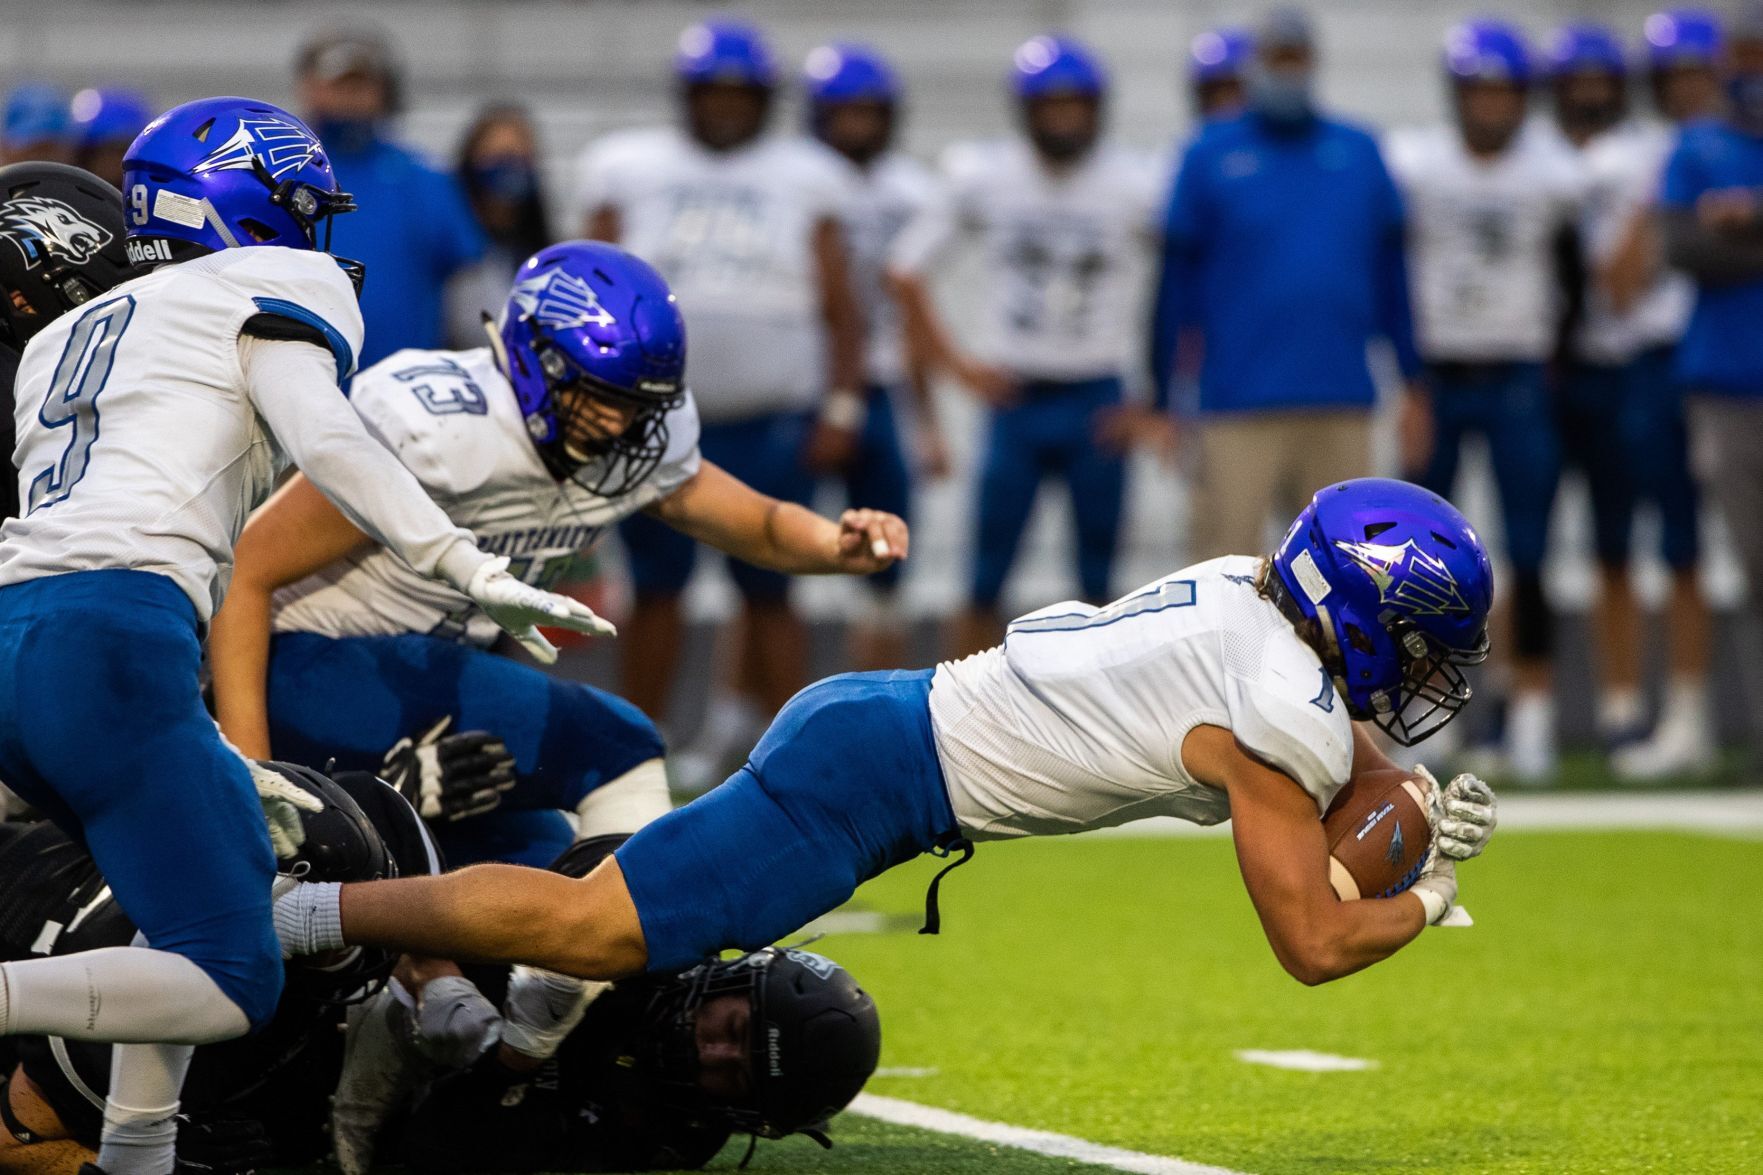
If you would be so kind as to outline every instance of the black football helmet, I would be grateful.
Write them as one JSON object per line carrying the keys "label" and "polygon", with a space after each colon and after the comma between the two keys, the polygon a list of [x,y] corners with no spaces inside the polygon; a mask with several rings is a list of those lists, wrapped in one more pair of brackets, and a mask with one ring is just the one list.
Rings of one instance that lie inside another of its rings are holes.
{"label": "black football helmet", "polygon": [[[400,870],[382,835],[348,791],[324,774],[302,765],[262,760],[259,765],[274,771],[324,803],[321,811],[300,813],[306,837],[293,858],[279,862],[284,872],[304,880],[318,882],[361,882],[399,877]],[[389,978],[396,961],[397,953],[377,948],[350,947],[346,950],[312,957],[288,969],[287,983],[290,993],[324,1004],[356,1003],[375,994]]]}
{"label": "black football helmet", "polygon": [[0,332],[0,341],[20,350],[41,329],[56,318],[135,276],[124,253],[125,224],[122,195],[112,186],[91,173],[66,164],[23,161],[0,168]]}
{"label": "black football helmet", "polygon": [[[766,948],[732,960],[708,962],[682,973],[659,989],[649,1003],[651,1058],[657,1085],[678,1107],[724,1122],[737,1131],[774,1139],[801,1132],[830,1147],[822,1127],[860,1092],[877,1067],[882,1035],[874,1001],[842,966],[822,956],[798,949]],[[750,1001],[750,1096],[739,1105],[712,1099],[698,1084],[697,1012],[709,999],[729,993],[746,993]]]}

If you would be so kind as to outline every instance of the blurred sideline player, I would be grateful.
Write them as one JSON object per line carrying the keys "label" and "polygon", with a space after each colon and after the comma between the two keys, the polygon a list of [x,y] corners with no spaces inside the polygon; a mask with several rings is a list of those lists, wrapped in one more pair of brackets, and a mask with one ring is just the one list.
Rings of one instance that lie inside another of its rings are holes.
{"label": "blurred sideline player", "polygon": [[[607,990],[579,1021],[558,1026],[537,1049],[516,1020],[460,1014],[459,991],[476,999],[483,1010],[518,989],[524,968],[472,967],[470,977],[433,977],[402,968],[385,992],[350,1014],[348,1058],[336,1092],[333,1131],[343,1175],[364,1175],[379,1159],[400,1159],[411,1172],[672,1170],[701,1168],[735,1132],[776,1139],[799,1131],[828,1146],[823,1121],[850,1101],[872,1075],[879,1056],[880,1030],[873,1001],[836,962],[804,951],[767,949],[748,955],[620,981]],[[613,836],[581,842],[550,867],[554,873],[583,878],[626,838]]]}
{"label": "blurred sideline player", "polygon": [[[1587,143],[1582,156],[1589,187],[1582,235],[1587,253],[1588,289],[1564,403],[1564,435],[1592,480],[1598,554],[1603,578],[1598,634],[1604,685],[1598,712],[1606,738],[1628,734],[1631,741],[1614,749],[1611,765],[1622,778],[1641,779],[1708,768],[1718,753],[1706,688],[1711,620],[1699,585],[1698,493],[1690,470],[1684,398],[1672,375],[1674,356],[1695,299],[1690,279],[1665,269],[1654,217],[1659,183],[1679,125],[1718,112],[1719,26],[1706,12],[1656,13],[1645,24],[1645,60],[1652,101],[1662,121],[1627,120]],[[1639,741],[1643,727],[1642,656],[1646,643],[1629,572],[1634,506],[1650,501],[1658,508],[1662,555],[1672,577],[1667,615],[1671,671],[1652,737]]]}
{"label": "blurred sideline player", "polygon": [[1579,150],[1623,121],[1628,112],[1627,64],[1622,43],[1612,30],[1601,23],[1581,21],[1562,26],[1551,38],[1545,60],[1546,80],[1550,91],[1555,128],[1571,148]]}
{"label": "blurred sideline player", "polygon": [[[0,425],[0,451],[10,454],[14,447],[13,386],[21,351],[30,339],[61,314],[80,306],[133,275],[124,252],[125,229],[120,192],[93,175],[63,163],[13,163],[0,169],[0,275],[0,389],[4,389],[5,409]],[[14,517],[20,512],[17,479],[5,478],[0,486],[0,517]]]}
{"label": "blurred sideline player", "polygon": [[154,113],[144,97],[135,91],[117,88],[87,88],[76,93],[71,102],[72,134],[75,164],[120,187],[122,181],[124,156],[130,144],[151,119]]}
{"label": "blurred sideline player", "polygon": [[298,839],[294,810],[307,800],[277,779],[255,773],[220,737],[198,696],[199,639],[225,591],[235,537],[289,453],[422,572],[446,578],[536,643],[535,620],[576,628],[603,623],[578,605],[519,584],[425,497],[419,484],[369,437],[336,388],[352,370],[362,330],[350,273],[318,244],[317,227],[350,206],[312,132],[286,111],[244,98],[190,102],[158,118],[128,154],[128,259],[147,273],[47,326],[26,348],[16,381],[19,485],[25,513],[0,527],[0,657],[9,678],[34,685],[0,706],[0,779],[86,845],[149,945],[0,965],[0,1034],[43,1033],[84,1040],[161,1041],[118,1048],[100,1163],[113,1175],[160,1175],[171,1168],[177,1093],[192,1045],[236,1037],[270,1017],[282,972],[267,916],[274,860],[266,813],[285,851]]}
{"label": "blurred sideline player", "polygon": [[[949,196],[919,217],[897,240],[889,268],[916,352],[959,378],[989,409],[986,443],[978,477],[974,555],[965,610],[958,618],[952,646],[961,655],[995,643],[1003,625],[998,609],[1042,480],[1058,475],[1070,491],[1081,596],[1094,604],[1108,599],[1124,504],[1126,465],[1122,451],[1138,416],[1123,407],[1123,371],[1134,348],[1131,335],[1149,255],[1159,178],[1152,164],[1102,137],[1108,78],[1091,51],[1071,39],[1038,35],[1017,48],[1008,80],[1023,128],[1019,138],[955,145],[943,159]],[[936,309],[927,278],[932,265],[961,230],[980,236],[986,257],[983,318],[973,350],[957,343]]]}
{"label": "blurred sideline player", "polygon": [[1201,33],[1192,40],[1189,53],[1189,86],[1195,114],[1202,120],[1224,119],[1243,113],[1248,103],[1246,75],[1253,56],[1253,41],[1246,29],[1223,27]]}
{"label": "blurred sideline player", "polygon": [[[817,472],[843,468],[859,447],[864,404],[861,317],[850,286],[839,218],[850,192],[850,171],[837,157],[803,136],[766,134],[779,77],[771,50],[757,29],[734,21],[707,21],[683,31],[673,63],[682,125],[616,133],[588,147],[578,171],[587,236],[620,244],[656,267],[680,298],[692,341],[694,388],[703,425],[704,456],[765,495],[800,504],[811,500]],[[791,605],[789,577],[733,559],[727,566],[743,602],[727,689],[716,689],[698,742],[675,758],[690,786],[704,787],[804,682],[808,632]],[[682,599],[697,555],[694,541],[651,519],[634,517],[621,524],[637,598],[622,645],[621,692],[653,718],[664,718],[685,632]]]}
{"label": "blurred sideline player", "polygon": [[1464,436],[1477,433],[1485,437],[1499,495],[1506,548],[1513,569],[1514,679],[1507,716],[1506,769],[1527,782],[1547,782],[1555,765],[1551,620],[1541,581],[1549,519],[1558,479],[1560,445],[1545,367],[1555,351],[1563,307],[1558,260],[1563,234],[1572,230],[1583,191],[1572,160],[1546,138],[1523,130],[1531,72],[1528,48],[1516,28],[1495,19],[1458,24],[1447,35],[1443,64],[1455,114],[1454,123],[1392,134],[1388,151],[1392,174],[1403,191],[1410,222],[1409,256],[1418,347],[1427,366],[1432,422],[1432,451],[1417,480],[1440,494],[1452,491]]}
{"label": "blurred sideline player", "polygon": [[[244,1171],[271,1162],[290,1165],[317,1161],[325,1151],[323,1094],[335,1081],[338,1005],[370,995],[386,983],[395,960],[385,952],[356,950],[343,955],[291,961],[273,1020],[261,1033],[199,1048],[192,1058],[180,1119],[179,1157],[189,1171]],[[0,958],[13,959],[129,945],[137,932],[87,853],[52,824],[0,824],[0,883],[8,897],[0,922]],[[71,1175],[97,1146],[112,1047],[36,1036],[0,1040],[0,1171]],[[343,773],[333,779],[287,764],[263,765],[315,800],[299,817],[305,835],[297,856],[286,864],[313,879],[354,880],[438,873],[440,858],[415,812],[392,788],[364,773]],[[317,1099],[298,1096],[304,1086],[311,1086]]]}
{"label": "blurred sideline player", "polygon": [[[575,813],[582,837],[632,832],[669,808],[661,738],[650,719],[623,699],[488,652],[498,631],[467,596],[414,574],[298,475],[251,519],[239,541],[233,587],[210,641],[217,713],[223,732],[246,754],[352,769],[378,769],[384,750],[400,739],[419,740],[416,797],[454,865],[498,858],[545,866],[576,838],[563,812]],[[684,382],[688,349],[680,309],[655,269],[613,245],[574,241],[542,250],[523,264],[485,347],[462,351],[400,351],[356,378],[349,401],[372,432],[460,525],[469,527],[531,584],[548,585],[564,574],[614,522],[639,512],[759,566],[805,574],[876,572],[906,555],[906,527],[896,516],[853,510],[836,522],[759,494],[699,455],[696,405]],[[488,731],[514,755],[513,788],[499,798],[445,786],[455,766],[422,735],[451,718],[454,730]]]}
{"label": "blurred sideline player", "polygon": [[[887,256],[900,230],[935,199],[936,180],[922,164],[894,147],[902,92],[895,71],[873,48],[838,42],[810,50],[803,71],[813,135],[853,164],[858,176],[842,216],[849,250],[852,284],[865,319],[865,411],[857,450],[842,472],[849,503],[910,517],[911,471],[896,420],[899,396],[911,394],[918,462],[932,478],[946,475],[948,461],[935,417],[929,375],[921,361],[907,355],[897,307],[885,285]],[[907,660],[907,623],[898,606],[899,564],[870,577],[870,609],[852,627],[849,663],[859,670],[901,667]]]}
{"label": "blurred sideline player", "polygon": [[[1408,483],[1364,478],[1320,490],[1271,557],[1226,556],[1180,570],[1102,608],[1069,600],[1017,619],[1002,646],[933,670],[836,676],[798,694],[731,780],[647,826],[581,882],[511,866],[486,865],[428,880],[292,887],[276,904],[284,949],[296,954],[357,942],[484,959],[521,959],[569,973],[610,978],[689,965],[725,947],[769,944],[849,898],[859,883],[924,852],[972,854],[972,840],[1082,831],[1161,813],[1205,825],[1230,819],[1242,876],[1276,958],[1299,981],[1318,984],[1380,961],[1445,916],[1456,897],[1455,861],[1482,850],[1494,825],[1494,794],[1470,775],[1430,787],[1433,831],[1411,888],[1392,897],[1340,902],[1331,886],[1321,816],[1350,779],[1391,765],[1358,719],[1411,746],[1448,722],[1469,699],[1461,667],[1485,657],[1493,578],[1480,539],[1450,504]],[[931,884],[926,930],[936,929],[936,881]]]}

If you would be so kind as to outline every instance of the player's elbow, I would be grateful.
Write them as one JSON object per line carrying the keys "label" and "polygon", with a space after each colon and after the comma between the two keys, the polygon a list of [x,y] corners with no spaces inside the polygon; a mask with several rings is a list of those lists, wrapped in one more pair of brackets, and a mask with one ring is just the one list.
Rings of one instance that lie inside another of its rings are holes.
{"label": "player's elbow", "polygon": [[1314,987],[1342,977],[1353,970],[1341,945],[1325,932],[1312,932],[1295,936],[1276,946],[1276,953],[1282,965],[1293,978],[1306,986]]}

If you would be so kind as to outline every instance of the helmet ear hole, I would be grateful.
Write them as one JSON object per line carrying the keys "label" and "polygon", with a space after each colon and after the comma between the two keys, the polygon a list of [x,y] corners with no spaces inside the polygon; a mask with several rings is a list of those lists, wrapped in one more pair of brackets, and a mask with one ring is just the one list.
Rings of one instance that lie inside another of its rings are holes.
{"label": "helmet ear hole", "polygon": [[238,225],[259,244],[273,239],[276,235],[275,230],[255,219],[246,217],[239,220]]}
{"label": "helmet ear hole", "polygon": [[1346,623],[1345,628],[1349,644],[1358,652],[1368,655],[1376,655],[1376,646],[1368,634],[1356,624]]}

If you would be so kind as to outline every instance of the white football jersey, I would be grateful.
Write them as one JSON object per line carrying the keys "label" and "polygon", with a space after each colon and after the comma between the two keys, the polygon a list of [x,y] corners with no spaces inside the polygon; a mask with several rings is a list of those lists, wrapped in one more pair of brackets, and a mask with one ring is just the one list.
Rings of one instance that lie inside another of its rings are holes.
{"label": "white football jersey", "polygon": [[[14,453],[24,514],[0,527],[0,585],[68,572],[109,568],[145,570],[167,575],[188,595],[205,623],[217,609],[231,575],[233,547],[247,515],[266,495],[287,459],[245,390],[239,350],[241,329],[248,320],[265,312],[303,322],[323,332],[337,360],[339,379],[351,373],[364,336],[362,320],[351,281],[329,254],[275,246],[227,250],[159,269],[116,287],[89,305],[63,315],[33,339],[23,354],[15,386],[17,441]],[[319,394],[341,398],[334,385]]]}
{"label": "white football jersey", "polygon": [[[1593,140],[1581,154],[1589,188],[1580,233],[1590,270],[1606,264],[1627,236],[1633,224],[1656,205],[1661,177],[1679,134],[1669,124],[1628,122]],[[1616,314],[1599,283],[1588,282],[1584,317],[1574,342],[1579,357],[1598,364],[1621,365],[1647,349],[1675,344],[1685,331],[1695,302],[1695,283],[1685,274],[1662,267],[1651,285],[1625,314]]]}
{"label": "white football jersey", "polygon": [[838,216],[851,192],[852,168],[830,151],[807,139],[771,135],[729,152],[711,152],[675,128],[618,132],[590,146],[580,162],[578,204],[585,215],[602,206],[617,210],[622,226],[621,245],[656,267],[677,294],[691,344],[690,376],[705,421],[719,421],[811,407],[826,390],[827,349],[812,241],[817,222]]}
{"label": "white football jersey", "polygon": [[893,150],[859,171],[854,193],[841,214],[851,261],[852,284],[864,315],[866,338],[865,376],[869,383],[892,387],[902,382],[907,370],[899,308],[886,288],[886,269],[893,243],[905,226],[937,199],[938,183],[932,172],[917,160]]}
{"label": "white football jersey", "polygon": [[1077,832],[1156,815],[1173,816],[1202,826],[1229,818],[1228,794],[1192,779],[1180,758],[1185,735],[1202,723],[1229,729],[1243,746],[1299,783],[1323,813],[1350,775],[1354,739],[1346,707],[1316,655],[1254,584],[1259,558],[1228,555],[1180,570],[1100,609],[1079,602],[1053,605],[1013,621],[1003,646],[936,668],[929,700],[934,732],[955,815],[968,835],[985,838]]}
{"label": "white football jersey", "polygon": [[983,243],[986,280],[985,304],[974,349],[981,357],[1030,378],[1077,380],[1116,374],[1137,365],[1150,251],[1165,178],[1153,159],[1104,141],[1070,171],[1050,172],[1025,139],[952,145],[942,160],[949,193],[910,225],[897,240],[890,264],[903,272],[922,273],[961,229],[977,234]]}
{"label": "white football jersey", "polygon": [[1584,177],[1574,156],[1545,135],[1527,127],[1499,157],[1486,161],[1470,155],[1454,125],[1392,133],[1385,156],[1407,202],[1409,264],[1419,351],[1427,360],[1471,362],[1542,361],[1550,355],[1562,307],[1554,246],[1562,229],[1577,219],[1584,194]]}
{"label": "white football jersey", "polygon": [[[691,395],[667,416],[668,448],[657,468],[631,493],[612,500],[593,493],[571,479],[559,482],[548,472],[529,437],[514,392],[486,347],[463,351],[400,350],[364,372],[353,382],[351,401],[371,432],[407,467],[452,521],[473,531],[482,550],[510,557],[510,573],[535,586],[553,587],[610,525],[679,489],[699,468],[698,421]],[[275,594],[275,632],[307,632],[332,637],[429,633],[488,647],[500,629],[462,594],[445,584],[420,576],[384,547],[371,546]]]}

